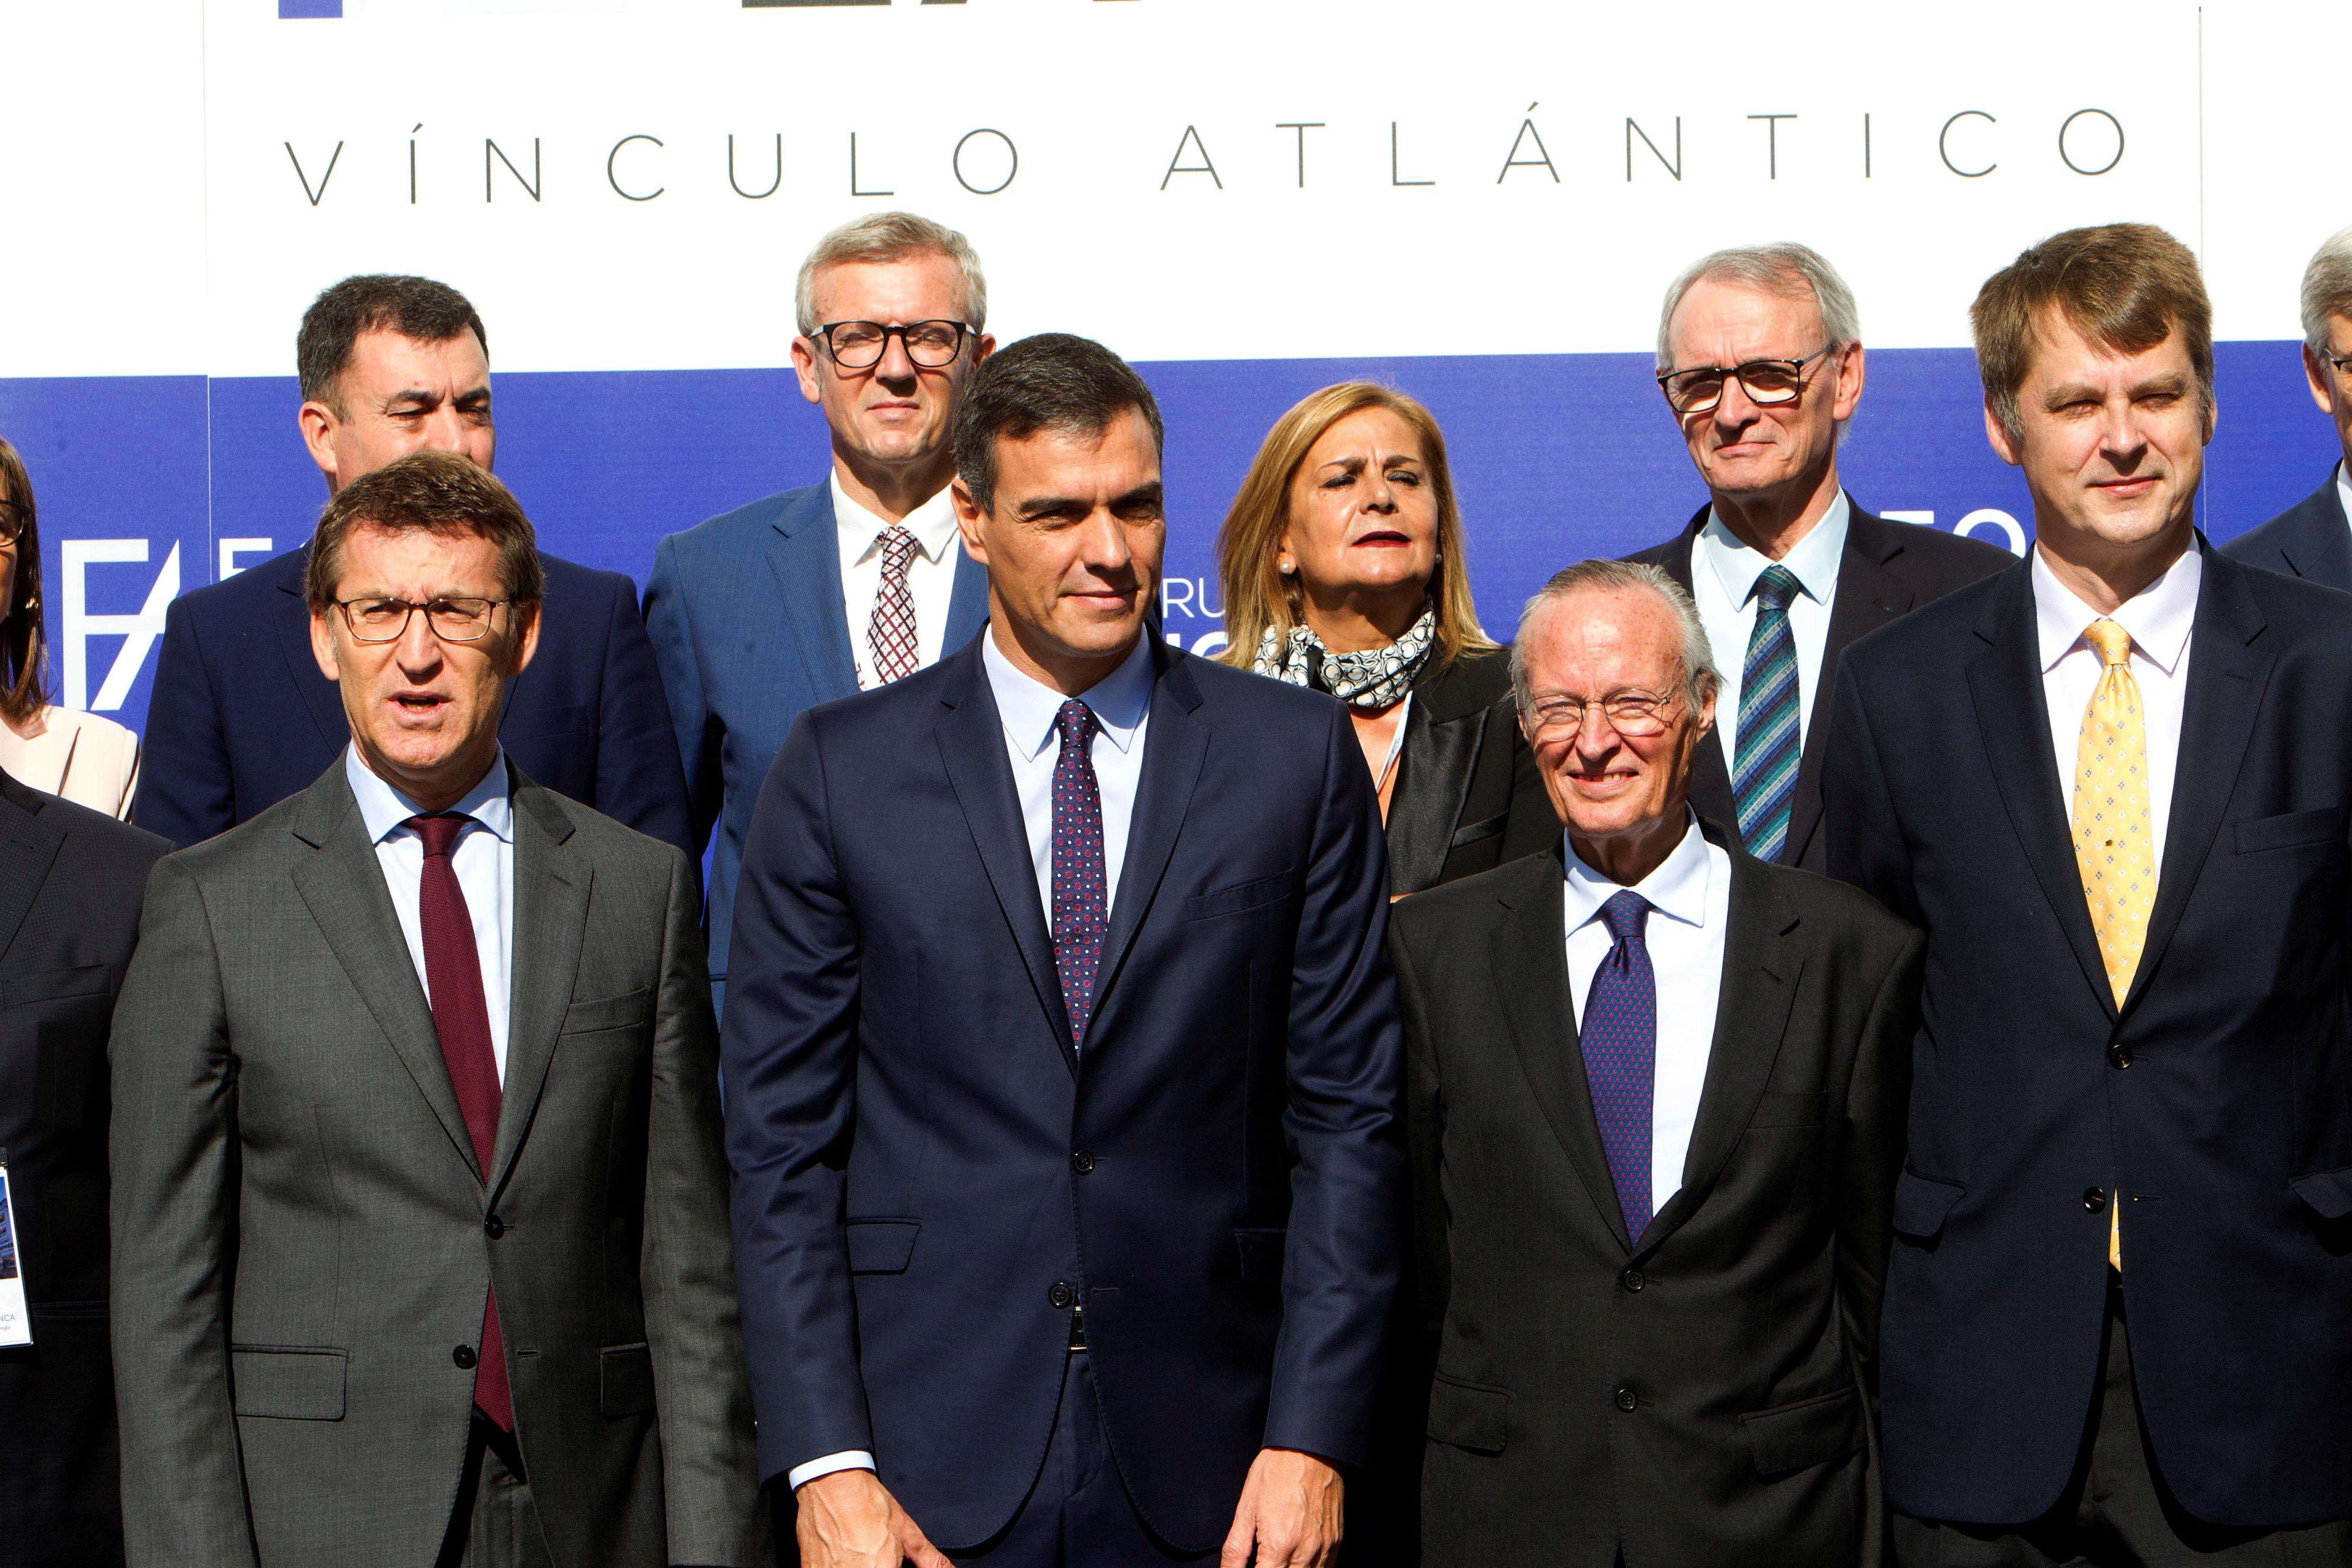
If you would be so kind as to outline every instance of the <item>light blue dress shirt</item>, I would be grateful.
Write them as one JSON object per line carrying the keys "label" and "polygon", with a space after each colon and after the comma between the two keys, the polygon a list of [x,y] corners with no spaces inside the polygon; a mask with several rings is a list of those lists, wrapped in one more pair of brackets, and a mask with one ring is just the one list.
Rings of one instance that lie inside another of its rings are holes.
{"label": "light blue dress shirt", "polygon": [[[510,1011],[513,891],[513,821],[508,763],[502,747],[483,779],[450,810],[474,820],[461,830],[451,858],[474,929],[493,1051],[501,1083],[506,1071]],[[346,747],[345,769],[421,984],[431,999],[421,924],[420,889],[425,852],[421,837],[404,823],[422,810],[367,768],[352,747]]]}

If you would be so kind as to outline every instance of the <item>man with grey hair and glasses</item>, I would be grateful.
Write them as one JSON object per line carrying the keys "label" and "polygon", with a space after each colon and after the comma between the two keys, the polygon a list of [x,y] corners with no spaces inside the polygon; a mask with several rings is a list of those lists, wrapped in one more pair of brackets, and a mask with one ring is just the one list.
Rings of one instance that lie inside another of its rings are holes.
{"label": "man with grey hair and glasses", "polygon": [[2305,337],[2301,360],[2313,402],[2333,420],[2344,455],[2315,491],[2290,508],[2222,547],[2223,553],[2247,564],[2305,579],[2339,590],[2352,591],[2352,227],[2331,235],[2318,249],[2305,268],[2301,289],[2301,317]]}
{"label": "man with grey hair and glasses", "polygon": [[1513,647],[1519,719],[1567,833],[1564,855],[1528,858],[1402,901],[1389,926],[1402,1015],[1421,1324],[1435,1356],[1421,1490],[1426,1568],[1517,1563],[1854,1565],[1884,1562],[1885,1520],[1877,1475],[1875,1343],[1925,950],[1921,936],[1849,887],[1767,863],[1689,804],[1696,761],[1716,717],[1717,677],[1698,609],[1664,570],[1647,563],[1588,560],[1557,574],[1526,607]]}
{"label": "man with grey hair and glasses", "polygon": [[987,620],[986,573],[961,549],[948,491],[955,471],[950,431],[966,378],[995,346],[985,330],[986,285],[979,258],[963,235],[910,213],[886,213],[857,219],[824,235],[798,272],[793,360],[803,397],[821,407],[831,432],[832,472],[825,481],[758,500],[660,542],[644,607],[681,750],[695,848],[713,846],[706,917],[714,1000],[723,1000],[736,884],[754,803],[771,763],[800,711],[901,678],[962,647]]}
{"label": "man with grey hair and glasses", "polygon": [[1686,267],[1665,294],[1656,349],[1657,380],[1710,498],[1675,537],[1633,558],[1663,568],[1694,600],[1713,644],[1724,653],[1717,734],[1700,747],[1691,786],[1696,807],[1733,828],[1759,859],[1824,871],[1822,737],[1813,719],[1826,710],[1840,653],[1849,643],[1921,604],[2001,569],[2011,558],[1995,547],[1927,528],[1885,521],[1856,506],[1839,480],[1836,448],[1864,390],[1864,354],[1853,295],[1832,266],[1807,246],[1785,243],[1718,250]]}

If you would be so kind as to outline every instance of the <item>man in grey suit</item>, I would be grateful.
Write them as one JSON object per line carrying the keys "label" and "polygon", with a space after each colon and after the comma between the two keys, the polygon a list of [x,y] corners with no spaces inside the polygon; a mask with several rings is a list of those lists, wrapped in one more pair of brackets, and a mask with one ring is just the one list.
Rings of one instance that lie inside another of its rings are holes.
{"label": "man in grey suit", "polygon": [[457,455],[417,453],[342,488],[319,523],[306,587],[317,664],[338,685],[353,741],[313,786],[221,837],[159,862],[114,1027],[113,1302],[129,1558],[132,1564],[739,1565],[768,1558],[729,1246],[714,1031],[690,871],[682,854],[531,782],[507,761],[496,728],[505,693],[536,650],[542,582],[529,521],[499,481]]}

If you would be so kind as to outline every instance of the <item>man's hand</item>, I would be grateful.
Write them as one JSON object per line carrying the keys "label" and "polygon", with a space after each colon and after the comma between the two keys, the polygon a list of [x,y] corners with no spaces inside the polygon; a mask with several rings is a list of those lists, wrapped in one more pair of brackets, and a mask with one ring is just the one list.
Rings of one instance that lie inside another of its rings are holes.
{"label": "man's hand", "polygon": [[1269,1448],[1260,1451],[1249,1472],[1232,1527],[1220,1557],[1220,1568],[1244,1568],[1254,1561],[1257,1568],[1330,1568],[1343,1533],[1343,1481],[1336,1469],[1318,1458],[1294,1450]]}
{"label": "man's hand", "polygon": [[798,1489],[796,1532],[803,1568],[901,1568],[902,1562],[921,1568],[953,1568],[949,1559],[929,1542],[870,1469],[856,1469],[835,1471],[810,1479]]}

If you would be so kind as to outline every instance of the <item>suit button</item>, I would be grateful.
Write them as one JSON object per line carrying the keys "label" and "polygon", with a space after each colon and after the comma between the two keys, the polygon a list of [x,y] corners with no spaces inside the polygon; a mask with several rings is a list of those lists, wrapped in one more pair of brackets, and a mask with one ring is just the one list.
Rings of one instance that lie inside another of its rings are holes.
{"label": "suit button", "polygon": [[1614,1393],[1613,1401],[1615,1406],[1620,1412],[1632,1413],[1637,1408],[1638,1401],[1636,1395],[1630,1387],[1620,1387]]}
{"label": "suit button", "polygon": [[2134,1054],[2127,1045],[2117,1043],[2109,1047],[2108,1057],[2111,1066],[2118,1071],[2127,1069],[2134,1063]]}
{"label": "suit button", "polygon": [[1096,1158],[1090,1152],[1081,1149],[1073,1154],[1070,1160],[1071,1167],[1076,1174],[1083,1175],[1090,1174],[1096,1168]]}
{"label": "suit button", "polygon": [[1629,1292],[1638,1293],[1644,1288],[1646,1281],[1644,1274],[1638,1269],[1630,1268],[1624,1271],[1622,1281],[1624,1289]]}
{"label": "suit button", "polygon": [[484,1229],[487,1236],[493,1240],[501,1239],[508,1229],[502,1219],[495,1213],[487,1218],[484,1223]]}
{"label": "suit button", "polygon": [[2107,1196],[2104,1188],[2092,1187],[2085,1190],[2083,1196],[2083,1206],[2088,1213],[2096,1214],[2103,1212],[2106,1205]]}
{"label": "suit button", "polygon": [[1068,1283],[1056,1281],[1049,1290],[1048,1297],[1050,1305],[1056,1310],[1066,1310],[1073,1304],[1076,1294]]}
{"label": "suit button", "polygon": [[460,1344],[452,1349],[451,1357],[454,1364],[461,1370],[473,1370],[478,1364],[478,1356],[475,1348],[470,1345]]}

